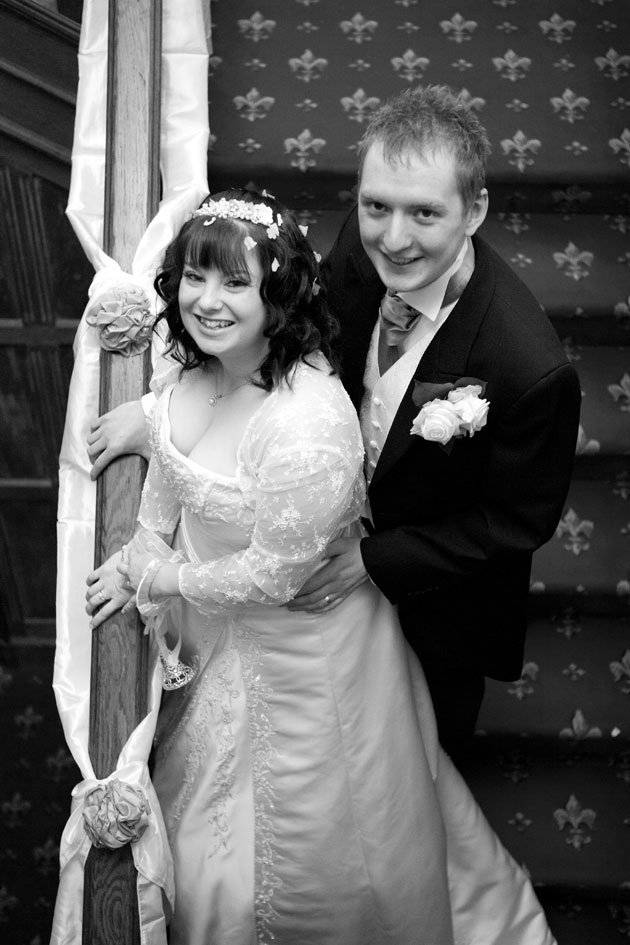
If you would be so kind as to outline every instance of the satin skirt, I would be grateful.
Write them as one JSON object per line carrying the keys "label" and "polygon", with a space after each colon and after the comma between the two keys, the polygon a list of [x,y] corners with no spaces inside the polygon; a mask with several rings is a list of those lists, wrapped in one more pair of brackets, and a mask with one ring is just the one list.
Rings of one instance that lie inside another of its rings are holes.
{"label": "satin skirt", "polygon": [[394,609],[368,581],[331,614],[316,616],[289,612],[285,607],[259,605],[214,617],[202,616],[185,601],[171,613],[172,629],[183,637],[182,655],[196,670],[193,682],[165,698],[158,726],[153,780],[163,810],[175,863],[176,897],[169,945],[553,945],[554,941],[528,879],[499,842],[457,771],[438,745],[433,712],[422,669],[403,638]]}

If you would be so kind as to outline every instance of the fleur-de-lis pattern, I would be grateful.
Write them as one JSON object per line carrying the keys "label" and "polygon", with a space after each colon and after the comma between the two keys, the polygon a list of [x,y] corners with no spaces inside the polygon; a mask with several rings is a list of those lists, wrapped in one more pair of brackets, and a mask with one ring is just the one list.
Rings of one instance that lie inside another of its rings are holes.
{"label": "fleur-de-lis pattern", "polygon": [[439,25],[448,38],[458,43],[466,42],[471,40],[474,32],[479,25],[477,21],[473,20],[466,20],[461,14],[457,13],[449,20],[442,20]]}
{"label": "fleur-de-lis pattern", "polygon": [[269,96],[262,96],[256,88],[252,88],[249,92],[244,95],[234,96],[233,101],[236,110],[240,113],[240,117],[253,122],[258,119],[262,119],[268,113],[275,103],[274,98]]}
{"label": "fleur-de-lis pattern", "polygon": [[504,153],[509,156],[508,163],[517,168],[519,172],[523,172],[534,163],[535,156],[542,146],[542,142],[536,138],[529,139],[520,128],[515,134],[512,139],[505,139],[500,142]]}
{"label": "fleur-de-lis pattern", "polygon": [[592,534],[594,526],[594,522],[587,520],[582,520],[575,511],[571,508],[566,513],[557,527],[556,532],[557,537],[564,539],[563,547],[575,555],[579,555],[590,548],[590,538]]}
{"label": "fleur-de-lis pattern", "polygon": [[3,760],[3,772],[0,781],[0,831],[3,837],[0,853],[0,937],[9,942],[48,942],[59,872],[59,844],[63,828],[69,814],[70,790],[82,777],[65,744],[52,693],[52,661],[46,662],[41,653],[0,672],[0,704],[3,720],[0,743]]}
{"label": "fleur-de-lis pattern", "polygon": [[[626,47],[628,16],[624,0],[611,0],[604,12],[597,3],[568,5],[574,16],[558,13],[537,20],[527,2],[481,4],[465,0],[460,9],[445,16],[441,0],[394,2],[367,0],[359,8],[345,0],[312,2],[269,0],[264,13],[239,0],[228,5],[213,4],[214,27],[210,102],[222,107],[212,123],[216,140],[212,154],[218,167],[231,166],[238,135],[224,99],[225,90],[242,85],[244,73],[264,72],[259,93],[278,101],[281,133],[268,125],[260,141],[267,167],[285,167],[276,142],[299,135],[301,84],[318,80],[318,125],[312,133],[326,141],[326,150],[316,168],[326,172],[348,172],[357,135],[341,102],[354,95],[353,72],[362,71],[370,75],[363,87],[366,97],[382,100],[400,88],[400,80],[445,82],[459,89],[464,85],[479,101],[492,140],[514,140],[519,129],[526,140],[539,140],[548,154],[548,165],[562,166],[566,150],[578,155],[583,146],[600,175],[613,168],[616,153],[624,161],[630,100],[619,85],[630,73],[630,50]],[[511,87],[520,85],[517,110],[528,110],[531,123],[522,128],[508,126],[516,101]],[[583,124],[578,142],[560,131],[558,122]],[[491,161],[491,174],[509,171],[496,149]],[[602,149],[599,128],[609,127],[610,153]],[[587,126],[588,112],[596,107],[601,117]],[[466,48],[465,57],[452,55],[457,47]],[[304,37],[310,37],[310,48],[299,48]]]}
{"label": "fleur-de-lis pattern", "polygon": [[625,695],[630,695],[630,650],[627,649],[620,660],[610,662],[610,670],[616,682],[621,683],[621,690]]}
{"label": "fleur-de-lis pattern", "polygon": [[630,153],[630,4],[625,0],[564,0],[562,8],[543,12],[526,0],[464,0],[457,9],[446,10],[441,0],[367,0],[359,5],[342,0],[270,0],[261,8],[240,0],[212,4],[214,34],[209,83],[211,142],[208,177],[213,188],[247,182],[267,188],[295,209],[323,253],[328,248],[354,196],[357,144],[370,115],[389,95],[419,83],[447,83],[467,97],[487,127],[493,148],[489,163],[490,214],[481,232],[519,272],[549,312],[576,323],[595,315],[623,339],[630,337],[629,285]]}
{"label": "fleur-de-lis pattern", "polygon": [[562,729],[559,734],[560,738],[580,739],[595,738],[602,738],[602,732],[600,728],[596,726],[591,726],[587,721],[581,709],[577,709],[571,721],[571,725]]}
{"label": "fleur-de-lis pattern", "polygon": [[568,827],[566,842],[578,850],[591,841],[591,835],[586,831],[592,831],[596,818],[596,814],[594,810],[583,808],[576,797],[572,795],[564,808],[557,809],[553,814],[560,831]]}
{"label": "fleur-de-lis pattern", "polygon": [[622,411],[630,412],[630,373],[626,373],[617,384],[608,385],[608,390],[614,401],[619,406]]}
{"label": "fleur-de-lis pattern", "polygon": [[524,666],[520,678],[510,685],[508,692],[519,700],[524,699],[533,694],[535,690],[534,685],[539,673],[539,667],[536,663],[529,661]]}

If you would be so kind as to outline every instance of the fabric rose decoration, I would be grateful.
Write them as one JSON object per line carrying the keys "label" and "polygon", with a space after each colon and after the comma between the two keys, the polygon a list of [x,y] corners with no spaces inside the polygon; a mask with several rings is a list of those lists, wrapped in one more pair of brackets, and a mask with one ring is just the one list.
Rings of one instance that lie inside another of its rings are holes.
{"label": "fabric rose decoration", "polygon": [[148,800],[142,791],[118,779],[113,779],[104,785],[100,785],[87,793],[85,797],[83,814],[84,828],[94,846],[99,848],[118,849],[128,843],[139,840],[148,826],[151,810]]}
{"label": "fabric rose decoration", "polygon": [[99,332],[99,342],[102,348],[120,353],[126,357],[138,355],[144,351],[150,344],[154,318],[148,297],[142,288],[133,284],[123,284],[115,286],[98,296],[94,303],[86,312],[86,320],[88,324],[97,328]]}
{"label": "fabric rose decoration", "polygon": [[455,383],[439,384],[441,385],[416,382],[413,397],[415,404],[421,408],[411,427],[411,434],[416,435],[445,447],[454,438],[472,436],[486,425],[490,403],[482,396],[485,390],[485,383],[471,378],[466,378]]}

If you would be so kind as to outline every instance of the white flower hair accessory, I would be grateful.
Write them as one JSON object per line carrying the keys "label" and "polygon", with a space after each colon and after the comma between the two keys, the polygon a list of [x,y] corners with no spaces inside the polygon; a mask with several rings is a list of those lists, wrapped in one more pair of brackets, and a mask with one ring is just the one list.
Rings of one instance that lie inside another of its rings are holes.
{"label": "white flower hair accessory", "polygon": [[483,398],[486,383],[475,378],[462,378],[454,383],[436,384],[416,381],[413,396],[414,403],[421,408],[412,425],[410,433],[446,448],[450,452],[452,439],[472,436],[486,425],[488,412],[490,406],[489,401]]}
{"label": "white flower hair accessory", "polygon": [[203,216],[211,217],[213,219],[203,225],[208,225],[216,219],[238,219],[266,226],[268,238],[273,239],[277,238],[282,220],[281,214],[277,214],[277,222],[274,221],[273,211],[267,204],[246,202],[242,200],[221,198],[219,201],[209,200],[203,203],[197,210],[193,211],[191,218]]}

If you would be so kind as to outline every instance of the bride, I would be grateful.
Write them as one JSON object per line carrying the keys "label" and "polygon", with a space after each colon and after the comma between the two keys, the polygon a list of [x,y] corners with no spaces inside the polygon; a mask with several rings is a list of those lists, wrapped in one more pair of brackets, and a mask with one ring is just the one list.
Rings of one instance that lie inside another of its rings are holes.
{"label": "bride", "polygon": [[88,610],[95,626],[133,599],[151,628],[163,669],[164,689],[152,775],[167,827],[175,865],[176,899],[169,940],[172,945],[548,945],[555,943],[529,882],[496,838],[453,765],[439,747],[431,704],[420,665],[403,639],[393,607],[368,580],[333,611],[320,615],[289,611],[285,606],[320,565],[327,543],[342,535],[358,535],[364,497],[362,441],[356,414],[331,366],[334,323],[318,295],[316,258],[291,214],[269,196],[231,190],[210,198],[188,221],[168,249],[156,282],[176,362],[151,417],[152,458],[143,493],[138,532],[130,545],[88,576]]}

